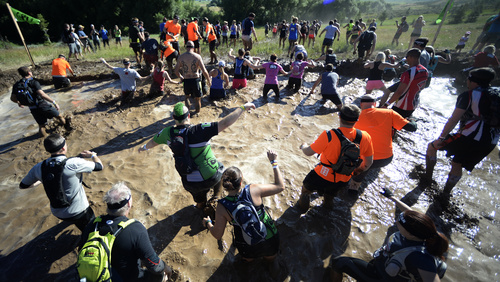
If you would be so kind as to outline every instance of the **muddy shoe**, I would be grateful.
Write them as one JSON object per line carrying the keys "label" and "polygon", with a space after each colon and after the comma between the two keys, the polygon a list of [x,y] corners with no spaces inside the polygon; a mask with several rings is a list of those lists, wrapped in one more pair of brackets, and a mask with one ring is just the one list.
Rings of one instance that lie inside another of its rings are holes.
{"label": "muddy shoe", "polygon": [[72,118],[70,117],[68,117],[65,119],[66,123],[64,125],[65,130],[68,131],[72,131],[73,129],[72,122]]}

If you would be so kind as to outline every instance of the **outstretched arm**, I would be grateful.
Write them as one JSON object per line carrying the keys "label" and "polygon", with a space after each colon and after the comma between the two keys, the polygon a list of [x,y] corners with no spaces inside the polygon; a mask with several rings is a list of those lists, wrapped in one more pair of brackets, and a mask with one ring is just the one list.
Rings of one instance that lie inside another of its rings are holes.
{"label": "outstretched arm", "polygon": [[254,104],[252,103],[246,103],[246,104],[242,106],[237,108],[230,114],[223,119],[218,123],[218,133],[222,132],[223,131],[234,123],[241,115],[244,111],[249,111],[250,109],[254,109],[256,108]]}
{"label": "outstretched arm", "polygon": [[[277,153],[272,150],[267,151],[267,156],[272,165],[274,176],[274,183],[270,184],[252,184],[250,187],[250,192],[254,199],[260,199],[261,197],[265,197],[274,195],[283,191],[285,187],[283,178],[279,169],[277,159]],[[260,204],[260,201],[257,203],[254,200],[254,204],[255,204]]]}
{"label": "outstretched arm", "polygon": [[105,60],[105,59],[101,57],[100,59],[105,65],[107,67],[111,69],[113,69],[113,66],[109,65]]}

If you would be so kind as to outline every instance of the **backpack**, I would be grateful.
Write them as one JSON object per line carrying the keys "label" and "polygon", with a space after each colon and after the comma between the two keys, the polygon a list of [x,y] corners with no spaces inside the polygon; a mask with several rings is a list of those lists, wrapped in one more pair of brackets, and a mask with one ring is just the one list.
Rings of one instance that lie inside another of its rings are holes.
{"label": "backpack", "polygon": [[20,104],[26,106],[38,106],[38,103],[37,96],[32,93],[32,88],[28,85],[29,81],[28,79],[23,78],[14,85],[12,90]]}
{"label": "backpack", "polygon": [[481,113],[485,122],[486,123],[492,127],[496,128],[500,128],[500,87],[490,87],[485,90],[485,92],[488,98],[486,100],[490,106],[489,107],[489,111],[485,112],[486,113]]}
{"label": "backpack", "polygon": [[49,199],[51,207],[56,208],[62,208],[67,207],[71,205],[73,199],[68,200],[68,199],[64,190],[62,180],[64,167],[68,159],[64,159],[63,161],[58,161],[54,159],[50,160],[46,160],[41,164],[42,176],[42,181],[46,194]]}
{"label": "backpack", "polygon": [[[391,263],[398,265],[399,269],[398,273],[394,273],[393,272],[394,276],[388,273],[390,276],[402,278],[408,281],[420,281],[410,273],[407,270],[405,263],[407,256],[414,252],[419,252],[431,255],[429,254],[424,246],[413,246],[411,247],[407,247],[396,251],[392,253],[388,254],[385,264],[386,268]],[[437,273],[440,279],[443,278],[447,269],[447,264],[439,258],[434,257]]]}
{"label": "backpack", "polygon": [[195,159],[199,156],[205,151],[203,150],[197,155],[195,157],[191,157],[187,134],[188,134],[188,128],[179,128],[170,127],[170,142],[169,146],[174,154],[175,166],[176,169],[180,175],[187,175],[198,169],[198,167],[195,162]]}
{"label": "backpack", "polygon": [[401,28],[402,32],[407,32],[409,29],[409,24],[406,22],[404,22],[400,25],[402,26]]}
{"label": "backpack", "polygon": [[[360,157],[360,149],[359,145],[362,138],[362,132],[358,129],[356,129],[356,136],[353,142],[347,139],[339,129],[331,129],[334,131],[341,143],[341,147],[340,154],[336,163],[334,164],[321,164],[325,166],[332,168],[334,174],[351,175],[355,169],[361,165],[362,161]],[[332,141],[331,131],[327,131],[328,142]]]}
{"label": "backpack", "polygon": [[100,235],[98,226],[102,219],[101,217],[98,217],[92,222],[95,223],[95,230],[89,234],[86,242],[79,253],[77,263],[77,268],[80,278],[86,278],[86,281],[92,282],[103,281],[111,281],[112,276],[111,267],[111,251],[116,238],[122,230],[134,222],[135,222],[135,219],[130,219],[119,223],[120,228],[114,232],[112,231],[104,235]]}
{"label": "backpack", "polygon": [[374,36],[375,38],[374,32],[370,31],[366,31],[362,33],[360,37],[359,44],[358,46],[362,46],[364,50],[371,48],[373,42]]}
{"label": "backpack", "polygon": [[258,213],[250,199],[248,184],[238,196],[237,201],[235,202],[230,201],[225,198],[220,200],[221,204],[228,210],[234,220],[234,223],[241,228],[244,240],[249,245],[254,245],[264,241],[267,235],[267,227],[260,219]]}

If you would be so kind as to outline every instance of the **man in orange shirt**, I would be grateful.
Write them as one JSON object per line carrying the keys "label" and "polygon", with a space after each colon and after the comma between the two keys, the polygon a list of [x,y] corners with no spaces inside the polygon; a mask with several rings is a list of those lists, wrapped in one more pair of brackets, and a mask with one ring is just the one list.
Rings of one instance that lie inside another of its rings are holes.
{"label": "man in orange shirt", "polygon": [[214,29],[213,26],[209,23],[208,18],[205,17],[203,20],[203,24],[205,27],[206,34],[208,43],[209,43],[210,56],[210,60],[209,64],[214,64],[218,62],[217,59],[217,55],[215,54],[215,50],[217,41],[217,37]]}
{"label": "man in orange shirt", "polygon": [[76,76],[69,64],[66,60],[66,57],[62,54],[60,54],[57,58],[52,61],[52,72],[53,82],[56,90],[57,89],[71,86],[71,82],[67,76],[67,70],[69,70],[73,76]]}
{"label": "man in orange shirt", "polygon": [[[412,132],[416,131],[417,125],[415,121],[405,119],[398,113],[390,109],[376,108],[376,100],[374,96],[370,95],[365,95],[361,97],[361,108],[362,110],[357,123],[353,126],[356,128],[367,132],[371,135],[374,150],[373,163],[369,169],[370,170],[383,167],[391,163],[393,157],[392,144],[393,128],[397,130],[405,129],[406,130]],[[357,194],[357,191],[366,175],[368,171],[366,171],[352,177],[349,187],[349,192]]]}
{"label": "man in orange shirt", "polygon": [[165,40],[164,43],[163,58],[165,58],[167,62],[168,67],[168,71],[172,74],[174,74],[173,64],[173,60],[174,58],[177,59],[179,54],[177,50],[175,50],[172,43],[174,42],[174,39],[170,39],[172,38]]}
{"label": "man in orange shirt", "polygon": [[352,141],[356,139],[359,139],[360,156],[363,160],[359,167],[355,169],[351,175],[346,175],[335,172],[330,166],[336,164],[341,152],[341,142],[334,130],[324,131],[310,146],[305,143],[300,146],[305,155],[310,156],[316,154],[320,154],[320,163],[308,174],[304,180],[298,206],[301,212],[305,212],[309,209],[310,201],[309,197],[312,192],[317,192],[325,197],[323,206],[327,208],[331,208],[333,204],[333,199],[340,190],[346,187],[351,177],[369,169],[373,161],[373,150],[372,141],[370,135],[366,132],[353,128],[360,114],[361,110],[355,105],[351,104],[341,108],[339,115],[339,130],[344,137]]}
{"label": "man in orange shirt", "polygon": [[193,21],[188,24],[187,29],[188,36],[188,40],[193,42],[194,46],[194,51],[198,54],[200,54],[200,51],[199,38],[202,37],[198,29],[198,19],[194,17]]}
{"label": "man in orange shirt", "polygon": [[172,39],[170,42],[173,48],[179,53],[179,44],[178,42],[181,31],[181,25],[177,22],[179,22],[179,17],[176,15],[173,16],[175,17],[171,20],[167,21],[164,27],[164,31],[166,35],[166,40]]}

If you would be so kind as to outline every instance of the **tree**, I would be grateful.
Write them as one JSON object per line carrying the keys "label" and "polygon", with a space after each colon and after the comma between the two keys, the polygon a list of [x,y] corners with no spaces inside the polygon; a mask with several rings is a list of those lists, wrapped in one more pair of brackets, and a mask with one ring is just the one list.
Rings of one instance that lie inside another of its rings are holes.
{"label": "tree", "polygon": [[450,17],[450,23],[452,24],[456,24],[461,23],[464,19],[466,11],[466,9],[465,5],[460,5],[462,6],[457,7],[452,13]]}
{"label": "tree", "polygon": [[380,25],[383,25],[383,22],[388,18],[388,14],[387,10],[384,10],[379,16]]}
{"label": "tree", "polygon": [[40,21],[39,28],[40,26],[40,30],[44,32],[44,43],[46,44],[50,44],[51,42],[50,37],[48,33],[48,28],[49,24],[45,19],[42,14],[38,14],[37,17]]}

